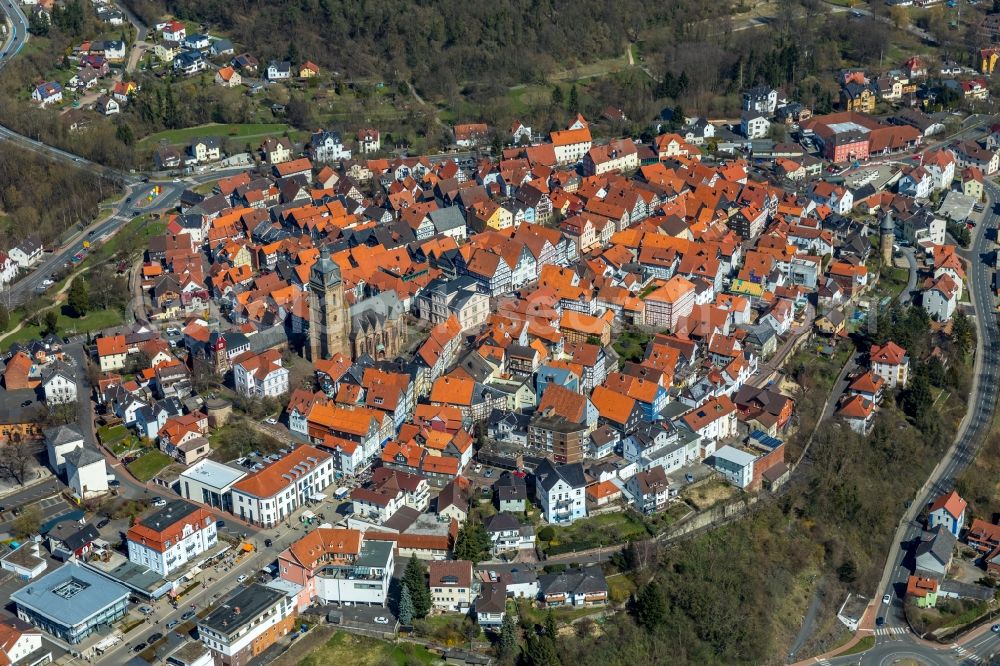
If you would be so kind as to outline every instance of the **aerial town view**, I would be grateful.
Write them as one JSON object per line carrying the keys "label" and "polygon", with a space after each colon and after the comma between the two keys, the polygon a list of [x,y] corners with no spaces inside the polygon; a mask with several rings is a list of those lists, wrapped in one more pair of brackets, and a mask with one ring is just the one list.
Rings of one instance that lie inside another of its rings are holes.
{"label": "aerial town view", "polygon": [[1000,73],[1000,0],[542,0],[472,3],[453,0],[0,0],[0,665],[305,666],[1000,665]]}

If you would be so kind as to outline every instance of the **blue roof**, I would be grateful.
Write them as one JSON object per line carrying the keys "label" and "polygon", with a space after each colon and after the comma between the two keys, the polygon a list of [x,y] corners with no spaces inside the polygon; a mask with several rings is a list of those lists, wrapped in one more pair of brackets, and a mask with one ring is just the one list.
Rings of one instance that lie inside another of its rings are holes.
{"label": "blue roof", "polygon": [[20,605],[48,618],[63,626],[74,626],[85,622],[94,615],[127,598],[129,594],[128,588],[78,564],[69,563],[33,582],[11,595],[11,599]]}
{"label": "blue roof", "polygon": [[781,445],[783,441],[771,436],[764,432],[759,430],[756,430],[750,433],[750,438],[753,440],[759,445],[765,448],[773,449]]}

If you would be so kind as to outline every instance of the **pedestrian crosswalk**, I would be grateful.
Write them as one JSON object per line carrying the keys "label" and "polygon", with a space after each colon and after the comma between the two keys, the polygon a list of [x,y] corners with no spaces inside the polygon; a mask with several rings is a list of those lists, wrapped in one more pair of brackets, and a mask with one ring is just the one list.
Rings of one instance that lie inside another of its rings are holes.
{"label": "pedestrian crosswalk", "polygon": [[831,666],[831,662],[829,660],[825,659],[817,659],[817,663],[821,666]]}
{"label": "pedestrian crosswalk", "polygon": [[898,626],[889,627],[889,626],[875,628],[875,635],[879,636],[902,635],[908,633],[908,629],[906,627]]}
{"label": "pedestrian crosswalk", "polygon": [[971,652],[965,648],[957,644],[952,644],[951,648],[965,661],[977,664],[982,662],[983,658]]}

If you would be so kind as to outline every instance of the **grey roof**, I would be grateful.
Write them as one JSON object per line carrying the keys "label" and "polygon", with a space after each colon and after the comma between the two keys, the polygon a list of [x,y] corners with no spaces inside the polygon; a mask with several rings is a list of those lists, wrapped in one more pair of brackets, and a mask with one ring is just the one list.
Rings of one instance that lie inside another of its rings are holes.
{"label": "grey roof", "polygon": [[77,468],[104,461],[104,457],[96,449],[86,446],[82,446],[64,455],[66,462]]}
{"label": "grey roof", "polygon": [[556,594],[579,594],[607,592],[608,586],[600,566],[592,566],[577,570],[570,570],[555,574],[545,574],[538,578],[540,591],[543,595]]}
{"label": "grey roof", "polygon": [[560,479],[573,488],[582,488],[586,486],[586,479],[582,465],[578,463],[555,466],[546,458],[535,470],[535,475],[539,486],[548,492]]}
{"label": "grey roof", "polygon": [[440,233],[462,227],[466,227],[466,221],[459,207],[455,206],[450,206],[431,211],[428,215],[437,232]]}
{"label": "grey roof", "polygon": [[241,590],[201,620],[200,625],[227,636],[233,635],[250,622],[256,620],[261,613],[285,596],[284,592],[274,590],[258,584],[253,584]]}
{"label": "grey roof", "polygon": [[921,558],[922,556],[929,555],[942,564],[947,563],[950,559],[957,539],[954,535],[942,526],[938,525],[932,531],[923,533],[921,540],[916,549],[915,554],[916,558]]}
{"label": "grey roof", "polygon": [[82,432],[77,424],[67,424],[48,429],[44,431],[45,439],[56,446],[84,440]]}
{"label": "grey roof", "polygon": [[487,521],[485,527],[488,532],[497,532],[518,530],[520,526],[519,522],[511,513],[505,512],[501,512],[490,517]]}
{"label": "grey roof", "polygon": [[188,516],[197,511],[199,507],[191,503],[181,499],[177,499],[169,502],[166,506],[153,513],[140,521],[140,524],[156,532],[161,532],[176,523],[184,519]]}
{"label": "grey roof", "polygon": [[67,563],[58,569],[29,584],[11,595],[11,599],[18,604],[46,617],[63,626],[72,626],[83,623],[101,611],[126,599],[129,594],[128,588],[91,570],[73,563]]}
{"label": "grey roof", "polygon": [[74,551],[101,537],[94,525],[88,524],[81,528],[74,522],[62,522],[57,525],[46,534],[48,538],[63,542],[67,548]]}

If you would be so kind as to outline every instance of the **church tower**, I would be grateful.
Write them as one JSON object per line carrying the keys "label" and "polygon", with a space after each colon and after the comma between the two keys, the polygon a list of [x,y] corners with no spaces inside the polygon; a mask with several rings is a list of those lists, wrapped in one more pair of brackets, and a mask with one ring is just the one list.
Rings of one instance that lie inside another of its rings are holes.
{"label": "church tower", "polygon": [[882,262],[883,266],[892,266],[892,261],[895,226],[891,211],[887,210],[881,221],[880,230],[880,247]]}
{"label": "church tower", "polygon": [[323,247],[318,259],[311,269],[309,285],[309,360],[328,359],[339,352],[351,357],[349,342],[350,326],[350,317],[339,268],[330,257],[329,247]]}

